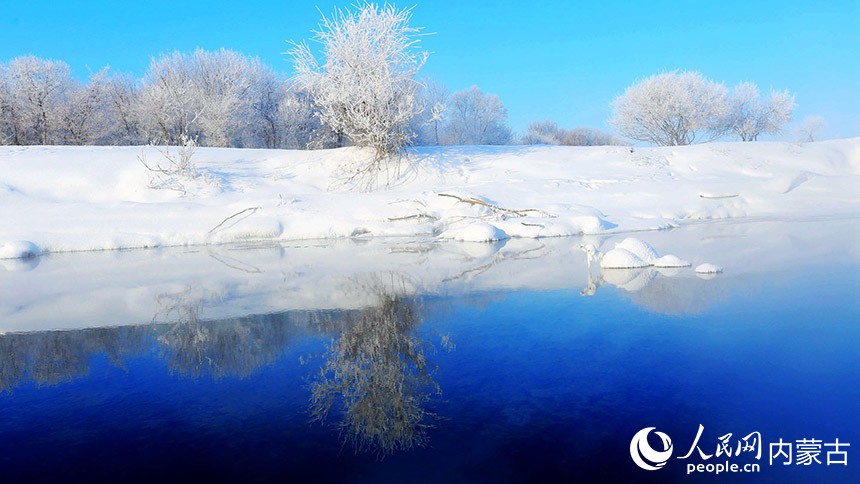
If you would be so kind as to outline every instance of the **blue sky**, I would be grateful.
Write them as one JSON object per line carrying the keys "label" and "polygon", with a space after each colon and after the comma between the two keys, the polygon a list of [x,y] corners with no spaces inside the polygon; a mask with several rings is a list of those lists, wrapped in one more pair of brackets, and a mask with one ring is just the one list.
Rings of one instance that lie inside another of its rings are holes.
{"label": "blue sky", "polygon": [[[712,79],[731,85],[743,80],[755,81],[763,90],[786,87],[797,95],[797,121],[811,114],[825,117],[829,137],[860,136],[860,0],[810,1],[629,1],[601,2],[549,1],[410,1],[397,6],[415,6],[412,25],[425,27],[424,47],[432,53],[424,70],[453,91],[476,85],[499,96],[508,108],[510,125],[521,132],[531,120],[553,118],[565,127],[588,126],[608,129],[609,102],[634,81],[665,70],[697,70]],[[67,61],[79,78],[108,64],[116,71],[142,75],[151,57],[166,51],[227,48],[258,56],[276,69],[288,73],[292,67],[282,52],[288,48],[286,41],[307,39],[323,12],[329,14],[335,6],[347,6],[355,2],[309,1],[246,1],[241,3],[209,1],[31,1],[5,1],[0,11],[0,62],[25,54]]]}

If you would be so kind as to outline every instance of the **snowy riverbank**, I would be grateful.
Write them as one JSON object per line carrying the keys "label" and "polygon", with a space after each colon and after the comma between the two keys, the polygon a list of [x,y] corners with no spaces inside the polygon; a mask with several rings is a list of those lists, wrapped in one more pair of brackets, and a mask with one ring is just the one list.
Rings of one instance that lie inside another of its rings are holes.
{"label": "snowy riverbank", "polygon": [[349,186],[347,166],[360,162],[364,153],[354,148],[314,151],[255,150],[200,148],[193,157],[202,176],[185,184],[185,191],[149,189],[151,174],[139,161],[143,153],[150,162],[161,156],[151,147],[0,147],[0,258],[18,257],[28,252],[53,252],[224,243],[251,240],[287,240],[383,236],[416,236],[475,241],[513,237],[534,238],[661,229],[707,219],[748,218],[795,219],[860,214],[860,137],[799,145],[787,143],[715,143],[692,146],[655,148],[535,146],[418,148],[409,156],[399,179],[388,188],[364,193]]}

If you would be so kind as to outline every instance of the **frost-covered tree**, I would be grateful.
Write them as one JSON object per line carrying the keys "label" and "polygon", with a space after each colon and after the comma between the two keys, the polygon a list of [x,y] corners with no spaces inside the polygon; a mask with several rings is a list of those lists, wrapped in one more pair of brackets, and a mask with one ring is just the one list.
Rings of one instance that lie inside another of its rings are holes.
{"label": "frost-covered tree", "polygon": [[0,145],[17,144],[18,138],[15,129],[17,125],[14,118],[16,114],[12,100],[11,82],[9,74],[8,67],[4,64],[0,62]]}
{"label": "frost-covered tree", "polygon": [[251,119],[246,120],[247,126],[243,145],[268,148],[276,148],[281,147],[282,133],[282,124],[278,114],[280,105],[285,94],[284,82],[273,74],[262,77],[257,87],[257,94],[251,106]]}
{"label": "frost-covered tree", "polygon": [[64,138],[63,127],[64,112],[68,105],[68,94],[75,89],[76,85],[70,74],[69,66],[64,62],[41,59],[34,56],[24,56],[12,60],[4,71],[2,103],[4,137],[12,144],[55,144],[62,143]]}
{"label": "frost-covered tree", "polygon": [[147,139],[166,143],[177,142],[181,136],[199,137],[201,133],[199,119],[203,112],[203,106],[197,90],[193,85],[194,71],[191,60],[186,54],[176,52],[151,60],[149,69],[144,76],[143,82],[138,99],[138,111]]}
{"label": "frost-covered tree", "polygon": [[823,117],[816,115],[806,117],[797,131],[797,142],[814,142],[820,139],[821,136],[826,127],[826,123]]}
{"label": "frost-covered tree", "polygon": [[612,135],[603,131],[593,128],[583,127],[580,127],[569,130],[562,130],[561,139],[559,144],[567,146],[597,146],[626,145],[623,141]]}
{"label": "frost-covered tree", "polygon": [[422,81],[423,87],[421,94],[424,110],[414,121],[414,131],[417,133],[416,144],[423,145],[440,145],[440,133],[447,118],[447,114],[449,94],[448,89],[442,84],[431,78],[428,78]]}
{"label": "frost-covered tree", "polygon": [[522,144],[532,145],[537,144],[557,145],[560,144],[562,131],[554,120],[547,119],[540,121],[534,121],[529,123],[526,134],[522,137]]}
{"label": "frost-covered tree", "polygon": [[119,74],[106,78],[104,87],[105,95],[105,116],[108,120],[109,128],[106,134],[105,144],[131,145],[145,143],[146,141],[142,131],[142,122],[140,114],[140,83],[131,76]]}
{"label": "frost-covered tree", "polygon": [[276,82],[274,74],[257,58],[250,58],[232,51],[222,49],[216,52],[196,51],[194,55],[197,72],[195,85],[202,107],[200,122],[207,146],[240,146],[253,143],[244,131],[250,124],[257,122],[264,114],[259,109],[271,109],[271,106],[259,103],[263,91]]}
{"label": "frost-covered tree", "polygon": [[318,111],[309,94],[299,90],[288,90],[279,104],[277,114],[282,126],[282,137],[279,146],[294,149],[323,149],[341,146],[343,142],[338,134],[329,126],[322,122]]}
{"label": "frost-covered tree", "polygon": [[727,129],[742,141],[755,141],[762,134],[776,134],[780,132],[783,126],[790,121],[795,104],[794,97],[787,90],[781,91],[772,91],[767,99],[762,99],[757,84],[750,82],[742,82],[733,88],[729,101],[727,124]]}
{"label": "frost-covered tree", "polygon": [[506,122],[507,111],[498,96],[493,94],[484,94],[476,85],[468,89],[456,92],[450,96],[446,113],[447,119],[444,125],[441,144],[448,145],[498,145],[510,143],[512,137],[512,133]]}
{"label": "frost-covered tree", "polygon": [[720,137],[726,132],[725,119],[727,108],[727,90],[724,85],[709,80],[697,72],[683,72],[673,71],[652,76],[629,87],[612,102],[613,116],[610,122],[622,135],[635,140],[649,142],[659,145],[687,145],[695,142],[711,141]]}
{"label": "frost-covered tree", "polygon": [[331,17],[323,17],[312,39],[322,46],[323,62],[318,61],[307,43],[296,44],[289,52],[294,61],[297,85],[302,90],[310,93],[321,120],[335,132],[344,135],[357,146],[370,147],[375,151],[377,162],[399,152],[413,141],[415,134],[411,128],[413,119],[423,110],[419,96],[420,85],[415,76],[426,61],[427,53],[418,50],[420,28],[410,27],[411,9],[400,9],[388,4],[381,6],[371,3],[363,3],[351,10],[336,10]]}
{"label": "frost-covered tree", "polygon": [[266,80],[254,105],[248,122],[247,141],[242,145],[272,148],[309,149],[328,148],[335,147],[337,138],[334,132],[321,122],[309,94],[298,89],[291,82],[273,77]]}
{"label": "frost-covered tree", "polygon": [[150,67],[145,76],[139,99],[140,116],[149,137],[162,141],[175,142],[184,135],[208,146],[242,146],[247,137],[243,132],[250,124],[255,115],[254,108],[269,105],[260,102],[266,87],[271,84],[274,74],[257,59],[244,56],[233,51],[223,49],[213,52],[198,49],[192,54],[176,52],[152,60]]}
{"label": "frost-covered tree", "polygon": [[560,128],[555,121],[547,119],[547,120],[531,122],[528,127],[527,132],[522,139],[522,144],[541,144],[575,146],[595,146],[618,145],[623,144],[622,142],[610,134],[593,128],[583,128],[583,127],[567,130]]}
{"label": "frost-covered tree", "polygon": [[112,121],[109,116],[108,85],[107,79],[108,69],[106,68],[92,76],[86,85],[75,85],[67,94],[67,103],[63,112],[62,120],[66,144],[81,145],[95,144],[99,141],[109,140],[112,129]]}

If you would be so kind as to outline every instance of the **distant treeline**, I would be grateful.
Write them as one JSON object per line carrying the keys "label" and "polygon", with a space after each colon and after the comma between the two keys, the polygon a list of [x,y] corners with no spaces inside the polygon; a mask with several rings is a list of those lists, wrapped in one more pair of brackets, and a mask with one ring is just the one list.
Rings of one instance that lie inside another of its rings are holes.
{"label": "distant treeline", "polygon": [[[75,80],[66,62],[23,56],[0,65],[0,145],[136,145],[152,143],[177,143],[184,134],[203,146],[308,149],[337,147],[349,143],[349,139],[322,123],[312,95],[300,88],[295,81],[275,72],[257,58],[222,49],[218,51],[175,52],[154,58],[142,79],[115,73],[106,68],[90,76],[86,83]],[[423,111],[412,123],[415,145],[447,145],[537,143],[576,145],[618,144],[618,140],[609,134],[587,128],[564,131],[551,121],[532,123],[527,134],[518,140],[506,122],[507,111],[498,96],[484,93],[476,86],[450,94],[438,83],[426,79],[421,82]]]}

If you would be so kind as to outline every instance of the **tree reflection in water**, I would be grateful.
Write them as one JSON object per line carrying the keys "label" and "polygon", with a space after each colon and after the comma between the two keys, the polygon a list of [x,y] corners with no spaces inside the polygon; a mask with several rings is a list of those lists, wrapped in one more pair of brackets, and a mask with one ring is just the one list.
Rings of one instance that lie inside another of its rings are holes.
{"label": "tree reflection in water", "polygon": [[74,330],[0,334],[0,392],[10,391],[27,380],[41,386],[63,383],[88,375],[95,357],[102,354],[116,367],[125,369],[127,360],[155,351],[166,363],[171,372],[193,378],[206,377],[218,378],[227,376],[243,378],[276,361],[293,341],[313,331],[311,327],[319,317],[308,311],[295,311],[216,320],[202,320],[200,314],[207,301],[186,291],[159,296],[157,303],[159,309],[151,324]]}
{"label": "tree reflection in water", "polygon": [[88,374],[90,370],[91,360],[95,354],[102,353],[117,367],[124,368],[123,360],[129,356],[143,351],[147,344],[147,339],[151,332],[151,328],[146,326],[134,326],[119,328],[100,328],[69,331],[52,331],[33,333],[16,333],[0,335],[0,392],[9,391],[28,379],[40,386],[59,384]]}
{"label": "tree reflection in water", "polygon": [[[0,335],[0,392],[9,391],[29,379],[39,385],[52,385],[87,376],[95,356],[103,353],[116,367],[123,368],[128,359],[154,352],[162,358],[171,372],[193,378],[230,376],[243,378],[276,361],[293,342],[305,335],[336,333],[326,349],[325,360],[311,385],[311,415],[316,420],[337,419],[343,440],[358,452],[374,452],[380,456],[426,444],[429,422],[435,415],[424,406],[442,391],[433,378],[433,368],[426,356],[434,347],[417,335],[421,320],[418,300],[402,288],[396,291],[373,289],[384,286],[373,283],[369,289],[359,283],[351,288],[371,294],[378,303],[361,310],[339,311],[300,311],[207,321],[199,316],[209,300],[198,291],[188,290],[160,296],[157,302],[159,309],[150,325]],[[448,335],[440,335],[441,346],[449,352],[455,345]]]}
{"label": "tree reflection in water", "polygon": [[317,377],[312,383],[310,412],[314,420],[323,421],[333,413],[342,413],[342,418],[338,424],[345,445],[351,445],[356,453],[375,452],[381,457],[397,451],[425,445],[427,441],[428,420],[434,415],[425,409],[425,404],[435,395],[441,394],[441,389],[432,377],[432,371],[425,354],[429,346],[417,334],[417,328],[421,323],[417,303],[414,298],[382,292],[377,305],[363,310],[357,315],[347,315],[344,327],[338,338],[331,341],[326,354],[326,360]]}
{"label": "tree reflection in water", "polygon": [[301,334],[308,332],[307,326],[316,319],[311,313],[302,311],[257,315],[217,320],[203,320],[200,316],[201,310],[216,297],[190,288],[183,292],[161,295],[157,300],[159,311],[156,317],[170,322],[157,338],[159,351],[171,372],[194,378],[205,377],[248,377],[261,368],[274,363]]}

